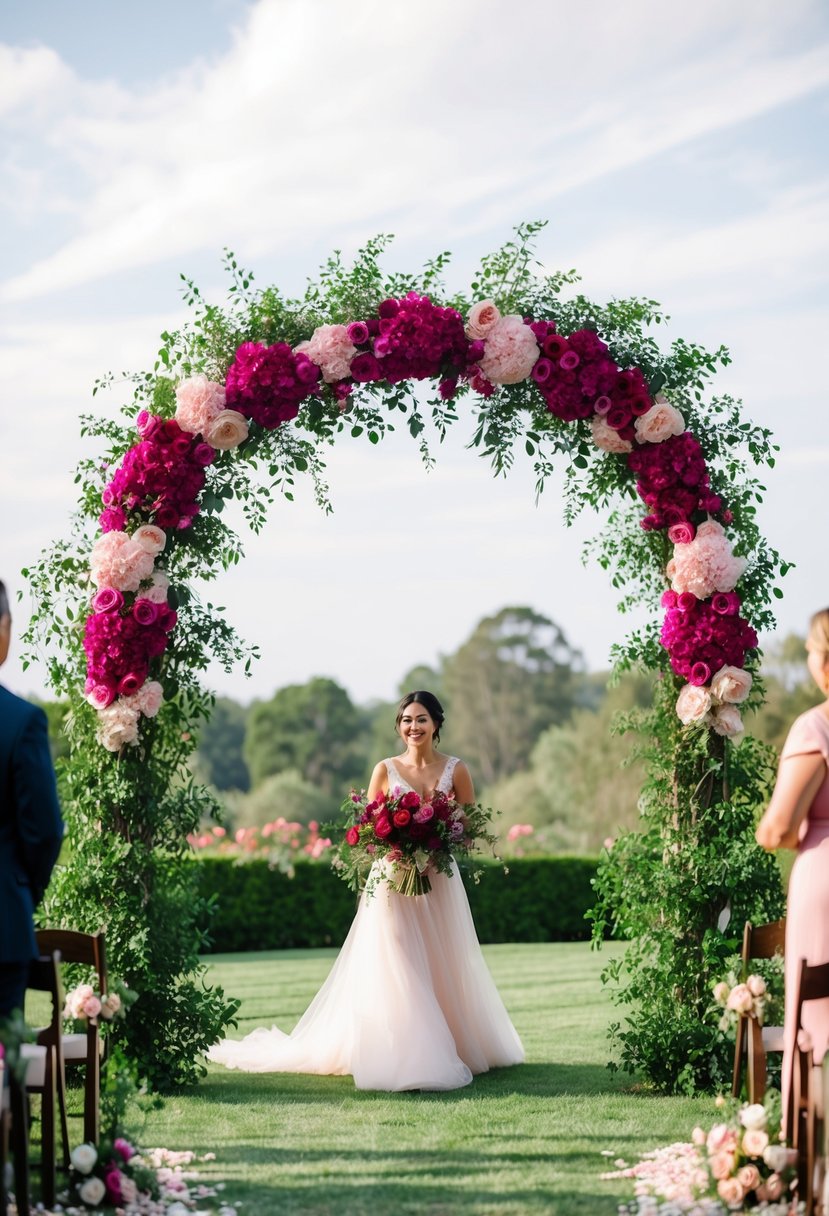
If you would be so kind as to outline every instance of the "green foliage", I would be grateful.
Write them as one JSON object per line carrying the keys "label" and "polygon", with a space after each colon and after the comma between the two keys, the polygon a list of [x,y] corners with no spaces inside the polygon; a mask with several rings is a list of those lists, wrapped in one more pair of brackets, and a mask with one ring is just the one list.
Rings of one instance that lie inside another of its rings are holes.
{"label": "green foliage", "polygon": [[627,1019],[612,1028],[624,1070],[643,1073],[661,1090],[689,1093],[722,1086],[729,1073],[728,1046],[718,1027],[705,1020],[714,982],[722,978],[728,956],[736,949],[746,919],[761,924],[783,914],[783,896],[776,859],[758,849],[752,836],[758,809],[767,801],[774,778],[775,756],[771,748],[749,737],[737,746],[701,730],[682,729],[672,709],[676,693],[673,680],[665,678],[641,726],[651,741],[645,753],[648,775],[640,800],[641,831],[624,834],[601,859],[595,883],[597,900],[593,914],[597,941],[611,933],[630,942],[624,957],[611,960],[603,977],[615,986],[617,1001],[633,1008]]}
{"label": "green foliage", "polygon": [[288,769],[273,776],[266,777],[256,788],[244,797],[234,800],[233,809],[233,827],[263,827],[279,817],[306,825],[313,821],[320,822],[331,817],[336,808],[336,800],[306,779],[296,770]]}
{"label": "green foliage", "polygon": [[250,777],[243,753],[248,710],[230,698],[218,697],[208,718],[201,727],[194,759],[195,771],[205,783],[220,791],[234,790],[247,791],[250,787]]}
{"label": "green foliage", "polygon": [[[326,864],[299,860],[293,878],[257,859],[240,865],[227,858],[204,858],[198,862],[199,889],[204,898],[215,897],[217,909],[210,926],[208,948],[213,952],[307,948],[342,944],[355,912],[355,897]],[[591,884],[597,865],[595,859],[583,857],[510,858],[507,874],[502,864],[481,859],[478,868],[483,872],[479,882],[464,879],[479,937],[484,942],[585,940],[591,935],[587,915],[594,899]]]}

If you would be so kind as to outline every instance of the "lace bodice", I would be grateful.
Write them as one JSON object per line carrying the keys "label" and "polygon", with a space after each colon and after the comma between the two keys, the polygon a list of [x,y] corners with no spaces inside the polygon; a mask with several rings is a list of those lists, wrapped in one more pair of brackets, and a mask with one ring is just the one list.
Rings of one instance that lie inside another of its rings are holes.
{"label": "lace bodice", "polygon": [[[455,757],[448,757],[438,782],[434,789],[448,795],[452,789],[454,771],[459,759]],[[397,786],[409,791],[417,792],[402,776],[397,768],[393,758],[388,758],[384,761],[387,770],[390,792]]]}

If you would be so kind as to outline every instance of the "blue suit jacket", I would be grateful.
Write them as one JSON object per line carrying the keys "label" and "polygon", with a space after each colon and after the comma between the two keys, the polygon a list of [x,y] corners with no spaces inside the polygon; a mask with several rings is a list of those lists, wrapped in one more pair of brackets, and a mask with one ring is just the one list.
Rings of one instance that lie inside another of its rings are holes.
{"label": "blue suit jacket", "polygon": [[63,823],[58,802],[54,772],[48,745],[47,722],[43,711],[16,696],[0,685],[0,962],[19,962],[36,956],[33,917],[34,909],[41,900],[60,850],[63,833]]}

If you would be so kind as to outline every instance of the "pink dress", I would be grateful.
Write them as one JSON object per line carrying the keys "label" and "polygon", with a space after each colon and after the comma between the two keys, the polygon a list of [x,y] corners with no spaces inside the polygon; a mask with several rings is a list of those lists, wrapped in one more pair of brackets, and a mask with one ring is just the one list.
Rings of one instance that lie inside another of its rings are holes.
{"label": "pink dress", "polygon": [[[449,1090],[468,1085],[474,1074],[524,1061],[524,1050],[482,956],[460,874],[453,864],[452,874],[433,875],[431,892],[417,897],[400,895],[383,879],[371,897],[362,894],[352,927],[326,981],[289,1036],[276,1027],[256,1029],[242,1041],[226,1040],[209,1049],[208,1059],[250,1072],[292,1072],[353,1075],[357,1089],[396,1091],[416,1089]],[[449,794],[456,758],[450,758],[437,786]],[[392,760],[386,760],[390,787],[412,788],[399,775]]]}
{"label": "pink dress", "polygon": [[[796,1012],[795,1005],[800,959],[812,965],[829,962],[829,768],[826,773],[801,827],[796,859],[792,869],[788,888],[785,954],[785,1007],[783,1077],[783,1111],[787,1108],[788,1082],[795,1032]],[[819,705],[799,716],[792,725],[782,752],[781,760],[798,755],[820,753],[829,766],[829,721]],[[829,999],[804,1003],[802,1015],[803,1026],[811,1036],[817,1061],[821,1058],[829,1043]]]}

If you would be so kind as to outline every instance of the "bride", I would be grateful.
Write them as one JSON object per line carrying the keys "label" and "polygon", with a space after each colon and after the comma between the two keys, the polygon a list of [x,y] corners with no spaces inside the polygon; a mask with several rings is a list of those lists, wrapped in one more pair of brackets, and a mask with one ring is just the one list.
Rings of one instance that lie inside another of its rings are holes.
{"label": "bride", "polygon": [[[208,1059],[250,1072],[298,1072],[353,1075],[356,1088],[381,1091],[448,1090],[468,1085],[475,1074],[524,1061],[524,1050],[483,959],[460,875],[453,861],[451,874],[430,874],[431,892],[420,896],[401,895],[382,879],[370,897],[363,893],[352,927],[326,981],[290,1035],[276,1028],[258,1028],[241,1041],[226,1040],[209,1049]],[[369,801],[381,791],[413,790],[423,797],[441,791],[463,803],[475,802],[473,784],[465,763],[436,751],[445,715],[437,698],[426,690],[407,693],[397,709],[396,728],[406,749],[402,755],[377,763],[368,790]]]}

